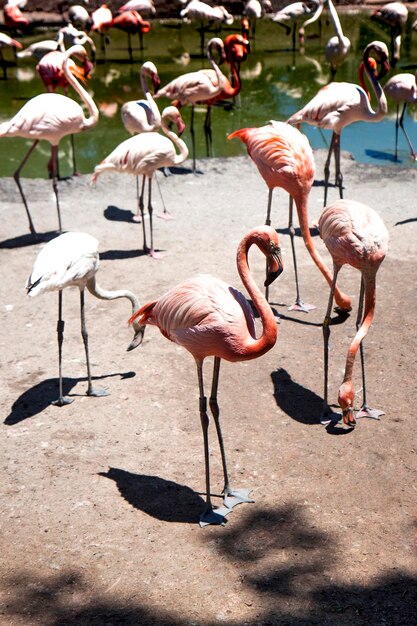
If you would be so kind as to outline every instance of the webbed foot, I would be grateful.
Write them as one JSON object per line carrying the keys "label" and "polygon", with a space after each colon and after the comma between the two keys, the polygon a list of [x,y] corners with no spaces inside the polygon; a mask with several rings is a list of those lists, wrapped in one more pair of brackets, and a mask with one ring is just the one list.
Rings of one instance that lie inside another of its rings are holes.
{"label": "webbed foot", "polygon": [[302,302],[301,300],[295,302],[292,306],[288,307],[289,312],[290,311],[295,311],[308,313],[312,310],[318,308],[314,305]]}
{"label": "webbed foot", "polygon": [[105,389],[99,388],[93,389],[95,388],[92,388],[87,391],[87,396],[98,397],[110,396],[110,392]]}
{"label": "webbed foot", "polygon": [[357,412],[356,417],[356,419],[362,418],[364,417],[372,419],[379,420],[381,415],[385,415],[385,412],[377,409],[374,409],[370,408],[366,405],[365,405],[361,407],[361,409]]}
{"label": "webbed foot", "polygon": [[244,503],[252,503],[256,501],[249,497],[249,495],[252,491],[252,489],[241,488],[243,489],[231,490],[225,490],[223,500],[225,506],[230,510],[239,504]]}
{"label": "webbed foot", "polygon": [[200,515],[200,519],[199,523],[200,527],[204,527],[208,525],[219,525],[224,526],[227,522],[226,517],[231,511],[231,509],[225,506],[220,507],[216,507],[214,510],[213,507],[208,508],[205,512]]}
{"label": "webbed foot", "polygon": [[74,398],[70,398],[66,396],[62,396],[55,400],[50,403],[55,406],[64,406],[70,404],[74,401]]}

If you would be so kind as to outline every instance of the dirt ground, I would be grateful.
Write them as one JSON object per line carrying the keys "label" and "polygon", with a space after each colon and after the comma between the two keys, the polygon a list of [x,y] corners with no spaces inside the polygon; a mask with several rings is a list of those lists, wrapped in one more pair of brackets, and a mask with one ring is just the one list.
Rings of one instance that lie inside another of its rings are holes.
{"label": "dirt ground", "polygon": [[[322,324],[329,290],[304,247],[298,229],[296,239],[303,299],[318,306],[309,315],[287,311],[294,298],[294,278],[287,224],[287,196],[279,189],[274,194],[273,223],[281,237],[285,270],[270,290],[273,307],[281,316],[276,347],[257,361],[222,365],[219,400],[232,484],[253,488],[255,503],[238,506],[227,518],[227,526],[198,527],[198,517],[204,506],[204,468],[195,365],[190,355],[164,338],[156,328],[148,327],[143,344],[132,352],[124,351],[133,335],[127,324],[131,305],[125,300],[102,302],[86,294],[94,379],[112,393],[107,397],[86,397],[85,359],[79,328],[78,291],[64,291],[64,389],[75,401],[62,409],[50,404],[57,396],[56,292],[29,299],[23,287],[42,244],[32,242],[14,179],[0,179],[1,326],[1,452],[0,623],[6,625],[202,625],[416,625],[416,452],[414,407],[417,345],[413,313],[416,305],[417,173],[411,169],[378,168],[357,163],[344,154],[345,197],[360,200],[379,210],[390,232],[390,251],[379,271],[376,318],[366,340],[369,403],[386,411],[381,421],[361,420],[354,431],[327,429],[319,423],[323,390]],[[200,173],[192,175],[189,161],[170,178],[159,177],[172,221],[156,219],[156,246],[165,255],[158,261],[140,253],[141,225],[130,221],[136,203],[133,177],[104,174],[92,188],[89,175],[60,182],[64,229],[86,231],[99,238],[102,262],[97,278],[106,289],[127,288],[136,292],[142,303],[155,298],[180,280],[202,271],[212,273],[243,290],[234,264],[237,242],[251,227],[264,221],[268,193],[252,161],[246,157],[199,162]],[[330,401],[336,402],[348,345],[354,335],[359,285],[359,272],[345,267],[340,276],[342,287],[353,297],[354,309],[346,321],[331,327]],[[35,221],[44,241],[53,236],[57,221],[50,180],[23,180]],[[317,179],[310,198],[310,222],[313,226],[321,211],[323,151],[317,152]],[[222,472],[214,430],[211,434],[212,492],[222,492]],[[264,261],[254,251],[250,266],[259,285],[263,280]],[[355,364],[356,406],[361,406],[360,363]],[[315,244],[329,263],[329,256],[316,232]],[[208,383],[212,365],[207,361],[205,369]],[[329,201],[336,199],[337,191],[331,188]],[[162,208],[155,191],[156,213]]]}

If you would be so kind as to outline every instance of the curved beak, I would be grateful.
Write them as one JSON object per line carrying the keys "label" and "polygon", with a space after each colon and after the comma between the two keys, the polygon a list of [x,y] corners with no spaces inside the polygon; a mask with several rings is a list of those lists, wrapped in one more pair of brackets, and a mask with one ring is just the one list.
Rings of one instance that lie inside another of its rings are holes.
{"label": "curved beak", "polygon": [[268,254],[267,259],[267,275],[263,286],[267,287],[282,273],[283,269],[283,263],[282,259],[281,250],[279,247],[274,247],[274,249]]}
{"label": "curved beak", "polygon": [[127,351],[130,351],[141,345],[141,344],[143,340],[145,330],[145,326],[142,326],[134,322],[132,323],[135,333],[133,339],[127,348]]}

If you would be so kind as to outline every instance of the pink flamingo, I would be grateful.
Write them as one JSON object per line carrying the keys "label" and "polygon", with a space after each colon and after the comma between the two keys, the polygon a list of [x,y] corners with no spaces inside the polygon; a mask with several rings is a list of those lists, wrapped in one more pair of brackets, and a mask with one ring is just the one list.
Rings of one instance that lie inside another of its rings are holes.
{"label": "pink flamingo", "polygon": [[333,296],[339,271],[345,263],[361,271],[361,285],[356,326],[357,332],[349,348],[346,361],[344,378],[339,390],[338,401],[343,413],[343,424],[348,427],[354,427],[356,423],[353,413],[353,406],[355,394],[352,378],[355,358],[359,347],[361,352],[363,395],[363,405],[356,417],[369,417],[377,420],[383,412],[367,407],[363,341],[373,321],[376,301],[376,274],[387,253],[388,233],[383,221],[375,211],[364,204],[355,201],[339,200],[324,209],[319,219],[320,234],[333,259],[334,272],[327,311],[323,324],[324,352],[324,407],[321,420],[325,425],[335,418],[328,404],[328,352]]}
{"label": "pink flamingo", "polygon": [[[415,161],[417,157],[410,139],[404,127],[403,122],[407,104],[415,104],[417,101],[416,75],[409,73],[400,73],[390,78],[384,86],[384,91],[387,96],[393,100],[396,105],[395,147],[395,161],[398,161],[398,129],[400,125],[410,149],[410,158]],[[401,103],[403,105],[401,115],[399,115],[399,109]]]}
{"label": "pink flamingo", "polygon": [[145,99],[125,102],[122,106],[121,114],[123,125],[130,134],[154,131],[159,130],[161,123],[161,116],[158,107],[148,86],[147,79],[151,80],[155,94],[160,86],[160,81],[157,69],[154,63],[150,61],[147,61],[141,65],[140,76],[140,80]]}
{"label": "pink flamingo", "polygon": [[[370,107],[369,96],[363,88],[355,84],[346,82],[332,82],[320,89],[310,102],[288,119],[288,123],[299,126],[304,122],[333,131],[324,171],[325,178],[324,207],[327,203],[327,197],[330,168],[330,160],[333,153],[335,157],[335,175],[341,199],[343,195],[343,177],[340,167],[340,138],[343,128],[357,121],[378,122],[387,114],[387,101],[384,93],[378,81],[389,71],[388,50],[384,42],[374,41],[366,46],[360,68],[360,79],[363,84],[363,72],[365,71],[370,80],[378,102],[378,106],[376,112]],[[381,63],[381,70],[377,76],[375,59],[370,58],[371,52],[375,52]]]}
{"label": "pink flamingo", "polygon": [[20,31],[25,31],[28,27],[30,23],[28,19],[24,15],[20,9],[18,5],[8,4],[6,3],[3,8],[4,22],[7,27],[13,32]]}
{"label": "pink flamingo", "polygon": [[[308,198],[314,180],[315,168],[313,154],[307,138],[296,129],[283,122],[272,121],[269,125],[257,128],[246,128],[235,131],[229,135],[228,139],[236,137],[245,143],[249,154],[267,185],[269,190],[266,224],[271,225],[271,212],[273,191],[275,187],[282,187],[289,195],[289,226],[295,274],[296,290],[296,303],[289,308],[293,310],[306,312],[316,307],[302,302],[300,297],[294,239],[296,233],[293,224],[293,201],[295,202],[301,231],[305,244],[313,260],[330,285],[332,280],[331,273],[322,260],[315,247],[310,232],[308,222]],[[336,302],[342,310],[349,310],[351,306],[350,298],[341,292],[336,290]]]}
{"label": "pink flamingo", "polygon": [[391,52],[390,63],[392,67],[395,67],[400,57],[402,33],[408,18],[408,8],[401,2],[389,2],[380,8],[375,10],[372,15],[371,18],[378,20],[388,25],[391,31],[391,41],[390,46]]}
{"label": "pink flamingo", "polygon": [[104,59],[105,57],[105,46],[106,38],[105,34],[112,24],[113,16],[111,11],[106,4],[102,4],[101,6],[94,11],[91,15],[91,30],[99,32],[101,36],[101,49]]}
{"label": "pink flamingo", "polygon": [[115,27],[127,33],[128,39],[128,49],[130,62],[133,63],[133,55],[131,41],[131,35],[137,33],[139,36],[139,47],[142,52],[143,50],[143,34],[150,32],[151,27],[150,23],[144,20],[138,12],[130,10],[131,11],[125,11],[114,17],[109,27]]}
{"label": "pink flamingo", "polygon": [[212,38],[207,45],[207,55],[212,68],[186,73],[181,75],[169,82],[166,86],[161,88],[155,96],[155,99],[165,97],[171,100],[173,105],[179,108],[184,105],[191,104],[191,113],[190,130],[192,138],[193,166],[194,172],[196,167],[195,141],[194,120],[194,105],[197,103],[204,103],[208,100],[216,96],[222,91],[227,79],[221,71],[213,58],[213,50],[216,49],[219,53],[221,57],[221,62],[225,59],[224,46],[221,38]]}
{"label": "pink flamingo", "polygon": [[[178,285],[157,300],[146,304],[130,318],[129,322],[138,321],[140,325],[157,325],[164,336],[188,350],[195,359],[198,374],[200,418],[203,432],[206,481],[206,509],[200,517],[200,525],[225,523],[225,517],[233,507],[240,503],[254,501],[249,498],[250,489],[231,490],[220,424],[217,396],[221,358],[233,362],[243,361],[260,357],[274,346],[277,336],[277,325],[271,309],[252,278],[248,264],[248,253],[251,246],[256,244],[266,258],[268,270],[266,284],[270,284],[281,272],[283,268],[277,232],[269,226],[261,226],[250,231],[240,242],[237,252],[237,266],[240,277],[261,317],[263,328],[262,336],[256,338],[253,313],[244,295],[229,285],[211,275],[200,275]],[[207,400],[204,392],[203,369],[204,358],[214,355],[214,364],[211,394],[209,404],[215,423],[220,447],[224,477],[224,508],[212,509],[210,483]]]}
{"label": "pink flamingo", "polygon": [[57,158],[59,142],[64,136],[89,130],[97,124],[99,115],[98,109],[88,93],[77,80],[70,70],[70,57],[75,54],[85,57],[88,52],[81,46],[73,46],[65,52],[65,60],[63,66],[65,76],[69,83],[79,95],[88,110],[90,116],[86,117],[81,106],[69,97],[55,93],[46,93],[36,96],[27,102],[11,120],[0,124],[0,137],[17,136],[35,140],[19,166],[14,175],[28,218],[30,231],[33,235],[37,235],[20,181],[20,172],[41,139],[49,141],[51,145],[51,158],[48,164],[48,168],[51,175],[56,202],[60,233],[62,229],[57,182]]}
{"label": "pink flamingo", "polygon": [[15,49],[22,49],[22,44],[18,41],[12,38],[6,34],[0,32],[0,64],[2,67],[3,73],[3,77],[6,81],[7,77],[7,65],[5,60],[3,56],[3,49],[7,47],[11,47]]}
{"label": "pink flamingo", "polygon": [[[36,68],[45,87],[48,92],[54,92],[59,88],[63,88],[66,96],[67,94],[69,83],[65,75],[63,66],[66,59],[66,52],[57,50],[47,53],[37,64]],[[75,64],[70,57],[68,64],[70,71],[79,81],[84,82],[90,76],[94,66],[90,61],[87,54],[81,55],[74,52],[74,56],[80,59],[83,63],[82,67]],[[73,176],[78,175],[76,165],[74,137],[71,133],[71,140],[73,167]]]}
{"label": "pink flamingo", "polygon": [[[168,121],[176,123],[178,134],[182,133],[185,126],[177,107],[169,106],[162,112],[161,126],[166,137],[155,132],[149,132],[133,136],[120,144],[99,164],[95,168],[92,182],[95,183],[98,176],[105,171],[115,171],[132,174],[136,176],[143,176],[142,188],[138,203],[142,219],[143,239],[143,251],[157,259],[160,255],[154,250],[153,235],[153,210],[151,198],[152,184],[152,179],[157,169],[164,167],[170,167],[181,163],[188,157],[188,149],[185,143],[172,131],[168,127]],[[150,222],[150,248],[147,247],[144,214],[144,194],[146,177],[148,181],[148,210]],[[175,147],[179,147],[179,154],[176,153]]]}

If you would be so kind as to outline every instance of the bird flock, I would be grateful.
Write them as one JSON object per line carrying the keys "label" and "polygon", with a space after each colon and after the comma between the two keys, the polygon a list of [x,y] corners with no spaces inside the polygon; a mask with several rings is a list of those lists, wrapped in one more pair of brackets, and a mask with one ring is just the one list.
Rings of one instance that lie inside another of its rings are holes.
{"label": "bird flock", "polygon": [[[324,363],[322,424],[353,430],[359,417],[379,418],[383,411],[368,406],[363,341],[374,319],[376,300],[376,274],[387,253],[388,232],[377,211],[354,198],[346,199],[340,160],[341,132],[348,125],[358,121],[377,123],[387,112],[387,94],[397,106],[396,153],[399,127],[403,128],[405,106],[416,99],[415,76],[406,73],[391,77],[383,89],[381,81],[400,58],[400,39],[407,18],[405,6],[396,1],[373,13],[375,19],[384,20],[392,30],[390,48],[379,39],[366,44],[358,72],[358,84],[334,81],[338,69],[347,58],[351,44],[344,31],[332,0],[293,3],[275,12],[270,2],[247,1],[240,31],[222,39],[219,32],[204,45],[210,67],[182,74],[164,86],[155,64],[150,58],[141,65],[139,77],[144,99],[124,102],[120,121],[131,135],[95,166],[91,184],[105,171],[132,174],[137,183],[137,208],[132,220],[142,223],[142,252],[156,259],[161,257],[154,243],[152,185],[159,169],[182,165],[190,153],[181,136],[185,126],[181,111],[185,106],[206,105],[205,129],[208,145],[211,141],[210,110],[214,104],[236,98],[245,85],[238,70],[249,54],[258,19],[270,19],[292,36],[292,46],[305,45],[305,29],[327,10],[336,32],[324,48],[331,68],[330,81],[305,105],[284,121],[272,121],[262,127],[242,127],[229,134],[228,140],[240,139],[269,190],[264,226],[255,226],[243,236],[237,248],[236,267],[253,306],[249,305],[246,295],[216,277],[203,273],[180,283],[156,299],[141,305],[138,296],[126,289],[105,290],[95,281],[99,265],[99,242],[87,233],[63,232],[59,198],[58,145],[63,136],[93,131],[99,122],[99,112],[87,85],[96,55],[98,37],[104,60],[107,33],[111,27],[122,28],[128,34],[128,58],[132,59],[131,34],[140,33],[139,47],[143,48],[143,34],[150,32],[157,8],[151,0],[129,0],[115,16],[106,4],[90,13],[81,5],[70,6],[68,13],[69,24],[61,29],[56,40],[46,40],[23,49],[16,37],[31,26],[24,14],[24,0],[12,1],[4,9],[4,21],[14,37],[0,33],[0,50],[8,45],[18,51],[17,58],[34,57],[46,91],[29,100],[11,120],[0,123],[0,138],[16,136],[33,141],[14,175],[34,240],[38,237],[21,180],[21,171],[41,139],[52,145],[48,167],[56,202],[59,234],[41,248],[25,286],[30,297],[49,291],[58,291],[58,334],[59,394],[55,404],[61,407],[73,401],[62,390],[62,356],[64,339],[63,290],[73,285],[80,290],[81,333],[86,355],[88,396],[103,396],[108,392],[92,387],[85,305],[85,289],[99,299],[128,298],[133,309],[129,321],[135,333],[128,350],[141,345],[146,325],[158,326],[163,336],[187,350],[196,361],[200,420],[203,433],[206,501],[199,524],[224,524],[230,511],[238,504],[252,501],[250,489],[231,487],[220,421],[218,394],[221,359],[236,362],[259,358],[274,347],[278,334],[278,321],[270,305],[268,287],[284,270],[279,238],[274,226],[279,222],[272,209],[274,188],[280,188],[289,194],[289,228],[297,292],[291,310],[303,315],[316,307],[302,300],[297,265],[293,211],[294,204],[303,241],[313,261],[329,286],[329,299],[322,327]],[[342,265],[349,265],[360,272],[356,333],[349,346],[337,400],[343,414],[333,412],[328,399],[329,353],[333,300],[339,316],[346,316],[352,309],[351,297],[340,290],[338,282]],[[316,176],[314,155],[306,136],[301,132],[303,122],[333,131],[324,173],[324,207],[318,222],[319,233],[332,259],[332,269],[322,260],[311,235],[308,213],[310,191]],[[202,41],[215,22],[231,25],[235,17],[224,8],[193,0],[186,4],[179,3],[179,18],[198,22]],[[214,507],[210,480],[209,411],[215,422],[224,473],[223,506]],[[266,258],[265,294],[256,284],[249,268],[248,255],[252,247]],[[355,415],[354,363],[358,350],[361,356],[363,403]],[[207,357],[214,357],[212,384],[208,402],[204,383],[203,364]],[[327,203],[332,154],[335,162],[335,179],[340,198]],[[262,327],[260,336],[256,332],[253,309],[257,311]],[[377,104],[373,109],[367,85],[371,85]],[[195,144],[193,138],[192,163],[195,172]],[[411,158],[416,158],[408,135]],[[160,99],[171,101],[160,109]],[[165,207],[161,217],[171,217]],[[190,129],[194,138],[193,114]],[[66,95],[55,92],[62,87]]]}

